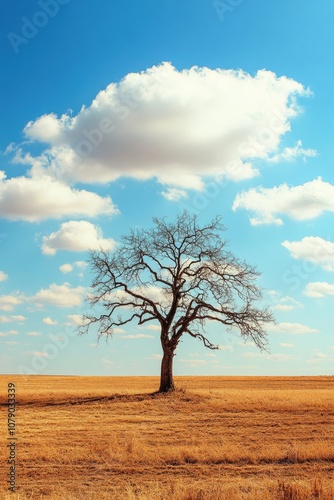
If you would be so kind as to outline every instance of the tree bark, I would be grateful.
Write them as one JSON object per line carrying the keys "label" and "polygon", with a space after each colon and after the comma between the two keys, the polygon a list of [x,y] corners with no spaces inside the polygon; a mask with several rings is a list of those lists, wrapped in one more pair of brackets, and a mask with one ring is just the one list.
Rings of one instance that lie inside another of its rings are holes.
{"label": "tree bark", "polygon": [[174,391],[175,389],[173,378],[173,361],[174,353],[175,349],[164,348],[164,352],[161,365],[161,370],[160,385],[159,392],[164,392]]}

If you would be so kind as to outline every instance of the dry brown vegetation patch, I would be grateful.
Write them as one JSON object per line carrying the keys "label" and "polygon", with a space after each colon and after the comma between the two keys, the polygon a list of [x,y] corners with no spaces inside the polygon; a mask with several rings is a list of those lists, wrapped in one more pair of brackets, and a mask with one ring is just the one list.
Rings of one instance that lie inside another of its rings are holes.
{"label": "dry brown vegetation patch", "polygon": [[[166,499],[184,500],[251,499],[303,500],[314,498],[334,500],[334,405],[332,377],[294,378],[268,377],[180,377],[176,379],[179,390],[174,393],[160,394],[154,392],[159,380],[154,377],[18,377],[10,377],[17,384],[18,407],[17,411],[18,433],[18,495],[11,495],[11,500],[41,498],[78,500],[89,499],[161,500]],[[5,450],[5,430],[0,441],[1,450]],[[4,388],[10,378],[1,376],[1,381]],[[6,499],[6,491],[4,487],[1,492]]]}

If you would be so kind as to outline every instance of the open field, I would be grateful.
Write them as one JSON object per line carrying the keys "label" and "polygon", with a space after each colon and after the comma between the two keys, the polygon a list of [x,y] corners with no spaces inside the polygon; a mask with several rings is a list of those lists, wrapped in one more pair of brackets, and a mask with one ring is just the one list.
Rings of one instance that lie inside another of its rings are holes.
{"label": "open field", "polygon": [[[89,377],[1,376],[0,498],[18,500],[49,498],[55,500],[104,500],[108,499],[133,500],[235,500],[239,499],[278,500],[334,499],[334,377],[176,377],[177,386],[183,389],[173,394],[165,395],[152,394],[158,387],[157,377]],[[6,493],[7,456],[7,382],[15,382],[17,397],[17,493]]]}

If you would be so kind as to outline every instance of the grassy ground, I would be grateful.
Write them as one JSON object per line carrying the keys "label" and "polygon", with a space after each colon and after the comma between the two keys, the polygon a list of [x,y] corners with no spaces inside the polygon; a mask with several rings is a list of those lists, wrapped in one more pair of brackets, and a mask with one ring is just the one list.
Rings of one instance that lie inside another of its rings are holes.
{"label": "grassy ground", "polygon": [[[181,390],[169,395],[152,394],[159,385],[156,377],[84,377],[0,376],[1,395],[0,400],[0,498],[18,500],[49,498],[53,500],[103,500],[107,499],[142,500],[240,500],[279,500],[334,499],[334,377],[180,377],[175,380]],[[8,466],[6,393],[8,381],[16,383],[17,399],[17,494],[6,492]]]}

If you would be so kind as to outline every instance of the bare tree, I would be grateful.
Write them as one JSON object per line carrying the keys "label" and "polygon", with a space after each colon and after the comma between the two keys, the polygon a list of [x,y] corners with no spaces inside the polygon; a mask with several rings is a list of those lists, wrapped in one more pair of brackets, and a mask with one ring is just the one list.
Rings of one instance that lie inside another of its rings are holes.
{"label": "bare tree", "polygon": [[221,234],[225,229],[221,222],[221,218],[217,217],[208,224],[200,226],[197,217],[185,211],[171,223],[164,218],[153,218],[154,228],[131,230],[129,235],[123,236],[121,245],[112,253],[91,251],[90,263],[93,274],[92,293],[89,299],[92,306],[102,306],[102,313],[85,316],[85,326],[81,333],[87,332],[92,325],[98,325],[98,337],[112,335],[115,329],[135,320],[139,326],[152,321],[159,323],[163,356],[161,366],[160,392],[174,391],[173,372],[173,358],[181,336],[186,335],[201,340],[208,349],[219,349],[209,340],[206,328],[207,322],[217,322],[230,329],[237,329],[243,339],[251,339],[262,351],[267,344],[264,324],[274,320],[268,309],[255,306],[263,294],[255,282],[259,274],[255,268],[240,260],[227,250],[227,241],[222,239]]}

